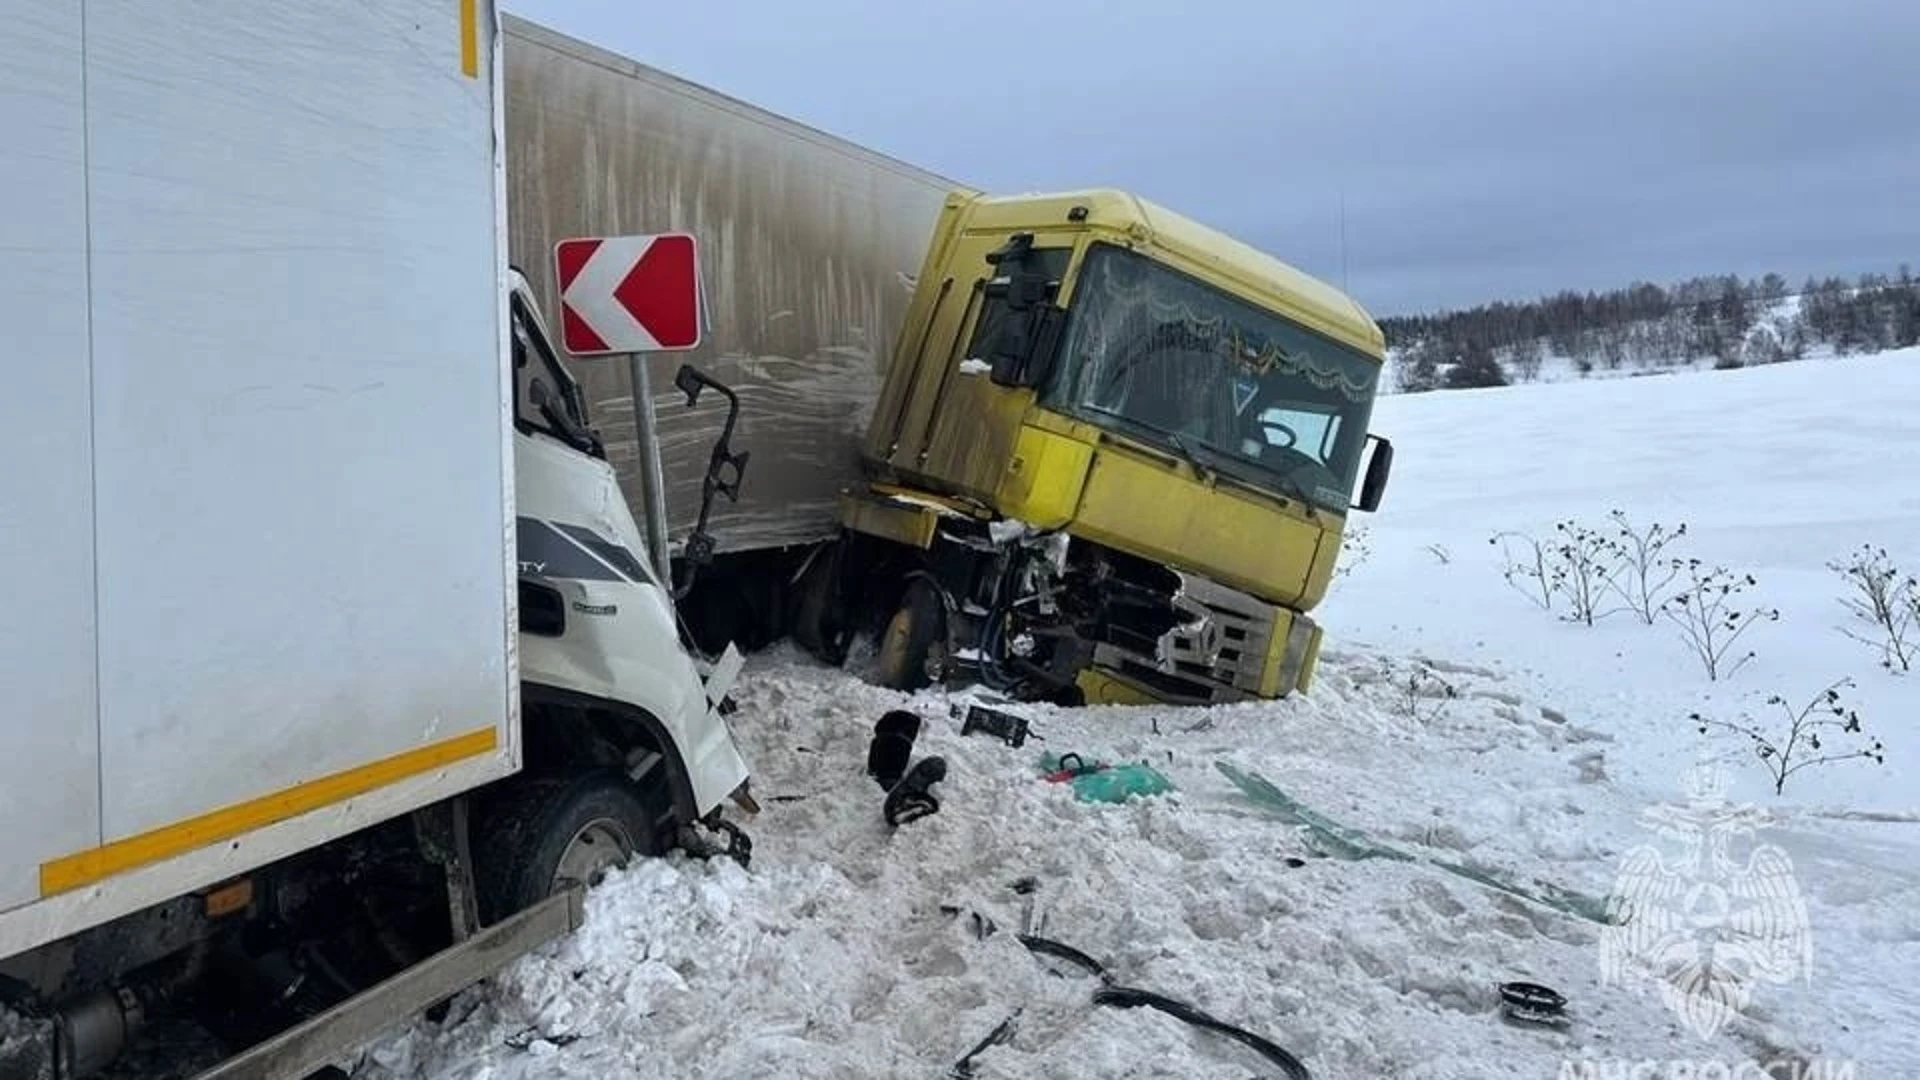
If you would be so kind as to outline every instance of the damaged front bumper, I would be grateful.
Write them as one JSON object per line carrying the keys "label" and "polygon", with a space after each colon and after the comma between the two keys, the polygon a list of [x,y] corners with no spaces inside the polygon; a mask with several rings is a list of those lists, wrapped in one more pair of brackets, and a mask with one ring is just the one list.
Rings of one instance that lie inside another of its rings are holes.
{"label": "damaged front bumper", "polygon": [[1151,654],[1108,642],[1096,648],[1093,662],[1153,698],[1169,702],[1215,704],[1242,700],[1279,698],[1309,689],[1322,638],[1322,629],[1304,613],[1267,602],[1193,574],[1173,572],[1178,584],[1169,601],[1178,622],[1154,639]]}

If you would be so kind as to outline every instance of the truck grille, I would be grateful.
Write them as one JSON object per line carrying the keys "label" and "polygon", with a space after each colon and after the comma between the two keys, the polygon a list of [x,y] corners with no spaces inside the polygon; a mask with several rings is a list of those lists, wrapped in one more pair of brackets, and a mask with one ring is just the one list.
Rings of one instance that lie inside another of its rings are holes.
{"label": "truck grille", "polygon": [[[1304,613],[1292,612],[1214,581],[1094,544],[1082,544],[1071,553],[1081,594],[1098,596],[1098,617],[1083,624],[1094,664],[1130,678],[1169,702],[1219,703],[1257,697],[1266,689],[1284,696],[1293,690],[1313,651],[1318,628]],[[1269,657],[1277,657],[1279,671],[1265,670]],[[1287,634],[1286,642],[1273,641],[1276,631]]]}
{"label": "truck grille", "polygon": [[1248,693],[1258,693],[1279,609],[1270,604],[1196,576],[1177,573],[1181,583],[1173,598],[1174,609],[1182,615],[1182,624],[1162,634],[1155,646],[1156,667],[1162,672],[1200,677]]}

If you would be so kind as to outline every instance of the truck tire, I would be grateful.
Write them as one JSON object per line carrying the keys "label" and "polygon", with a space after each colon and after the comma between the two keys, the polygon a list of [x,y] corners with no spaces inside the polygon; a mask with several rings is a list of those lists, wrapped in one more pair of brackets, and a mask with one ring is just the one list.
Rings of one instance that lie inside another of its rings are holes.
{"label": "truck tire", "polygon": [[914,578],[906,587],[900,605],[886,626],[880,641],[876,663],[876,682],[888,688],[910,692],[930,685],[933,679],[928,667],[942,641],[945,612],[940,598],[927,581]]}
{"label": "truck tire", "polygon": [[847,621],[840,579],[845,541],[832,541],[830,547],[819,551],[806,565],[796,586],[791,633],[796,642],[821,662],[838,667],[846,662],[852,637]]}
{"label": "truck tire", "polygon": [[618,770],[602,768],[563,776],[526,777],[513,782],[514,787],[478,817],[472,839],[476,891],[482,921],[489,925],[561,891],[574,881],[596,885],[608,869],[626,864],[632,857],[663,854],[657,819],[627,776]]}

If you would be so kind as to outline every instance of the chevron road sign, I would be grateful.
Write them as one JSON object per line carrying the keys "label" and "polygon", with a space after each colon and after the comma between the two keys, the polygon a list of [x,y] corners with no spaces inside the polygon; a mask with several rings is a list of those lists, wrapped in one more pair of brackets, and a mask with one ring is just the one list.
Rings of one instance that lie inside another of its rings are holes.
{"label": "chevron road sign", "polygon": [[566,351],[579,357],[689,350],[701,345],[701,294],[697,245],[693,236],[684,232],[652,235],[567,239],[555,245],[555,263],[561,302],[561,334]]}

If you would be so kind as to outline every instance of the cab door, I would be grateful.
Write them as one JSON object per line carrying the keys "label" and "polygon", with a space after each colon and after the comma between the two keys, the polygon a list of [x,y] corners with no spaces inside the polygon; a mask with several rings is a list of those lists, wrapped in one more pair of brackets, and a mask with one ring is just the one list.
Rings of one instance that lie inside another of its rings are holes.
{"label": "cab door", "polygon": [[[891,463],[904,474],[931,484],[935,489],[990,503],[1012,456],[1022,421],[1035,396],[1031,390],[997,385],[990,379],[993,345],[1010,321],[1020,317],[1004,298],[992,296],[988,285],[1003,271],[988,261],[988,255],[1006,246],[1014,233],[996,231],[964,234],[948,265],[951,295],[964,296],[964,303],[947,302],[927,328],[926,360],[918,371]],[[1030,265],[1043,271],[1057,296],[1068,290],[1078,233],[1042,233],[1033,239]]]}

